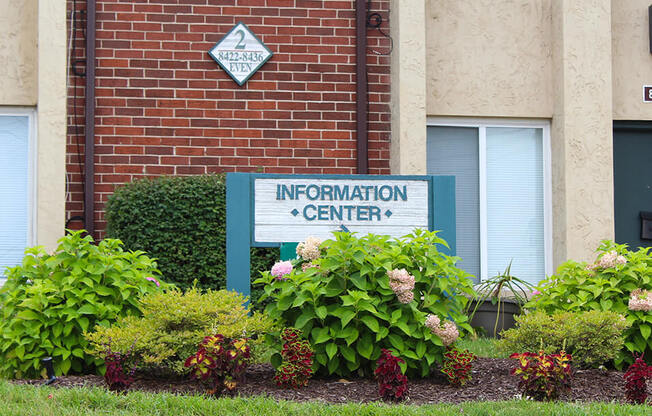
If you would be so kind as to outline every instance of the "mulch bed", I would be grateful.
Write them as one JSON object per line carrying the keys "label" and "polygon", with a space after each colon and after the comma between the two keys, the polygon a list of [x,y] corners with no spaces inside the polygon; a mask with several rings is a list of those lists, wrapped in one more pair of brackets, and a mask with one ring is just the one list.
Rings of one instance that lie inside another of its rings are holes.
{"label": "mulch bed", "polygon": [[[509,375],[510,369],[515,365],[514,360],[503,359],[479,358],[473,365],[472,381],[462,388],[455,388],[449,385],[443,375],[436,374],[427,379],[409,381],[408,404],[449,403],[458,403],[468,401],[492,401],[507,400],[517,397],[517,378]],[[337,380],[312,379],[306,388],[295,390],[277,387],[272,380],[274,369],[268,365],[253,365],[248,369],[245,381],[239,384],[237,394],[244,397],[248,396],[261,395],[280,400],[307,401],[318,401],[332,403],[359,402],[379,401],[377,382],[373,380],[359,379],[349,381]],[[624,402],[624,384],[622,371],[590,370],[574,370],[571,393],[561,400],[586,402],[593,401],[611,401]],[[197,382],[189,380],[154,379],[138,377],[130,389],[154,392],[168,392],[178,394],[204,394],[203,386]],[[51,385],[55,387],[105,386],[103,380],[100,376],[68,376],[59,378]],[[43,384],[43,380],[16,380],[15,383],[39,385]]]}

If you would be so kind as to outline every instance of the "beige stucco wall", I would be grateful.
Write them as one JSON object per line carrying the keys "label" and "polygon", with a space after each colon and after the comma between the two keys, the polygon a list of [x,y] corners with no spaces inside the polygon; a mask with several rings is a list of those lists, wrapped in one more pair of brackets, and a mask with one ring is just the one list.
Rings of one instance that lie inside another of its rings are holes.
{"label": "beige stucco wall", "polygon": [[56,247],[56,241],[63,236],[65,223],[65,183],[66,105],[67,101],[66,76],[66,46],[66,0],[38,0],[38,58],[37,149],[37,243],[49,249]]}
{"label": "beige stucco wall", "polygon": [[652,3],[648,0],[612,0],[611,4],[612,22],[613,80],[613,119],[618,120],[652,120],[652,103],[643,103],[643,85],[652,85],[652,57],[649,44],[648,8]]}
{"label": "beige stucco wall", "polygon": [[[435,117],[540,118],[551,120],[551,155],[553,218],[553,262],[555,266],[567,259],[591,260],[600,240],[614,237],[613,203],[612,114],[621,111],[618,96],[612,97],[612,1],[605,0],[426,0],[425,32],[426,36],[426,115]],[[617,48],[625,48],[633,30],[641,36],[643,22],[638,15],[636,27],[619,28],[628,25],[629,16],[620,10],[614,15],[614,56],[620,53]],[[403,84],[413,82],[400,74],[406,66],[401,57],[392,57],[392,97],[396,97]],[[422,114],[417,99],[394,106],[392,110],[408,113],[415,122]],[[393,153],[413,158],[416,166],[421,166],[425,147],[423,142],[419,150]],[[614,72],[628,70],[626,60],[614,62]],[[614,0],[614,10],[626,3],[629,11],[638,6],[629,4],[629,0]],[[403,128],[416,130],[416,126],[392,126],[400,131],[400,148],[404,142]],[[410,160],[392,160],[392,166],[408,166]],[[415,18],[409,30],[418,34],[420,21]],[[650,62],[640,55],[639,62],[652,70]],[[629,77],[617,73],[614,85]],[[640,83],[630,87],[640,91]],[[393,122],[403,116],[393,114]],[[635,104],[641,112],[647,107]],[[647,6],[637,13],[647,13]]]}
{"label": "beige stucco wall", "polygon": [[551,128],[553,223],[553,260],[556,265],[569,258],[588,261],[594,259],[594,252],[602,239],[614,239],[613,164],[612,130],[611,27],[611,0],[584,0],[580,2],[565,0],[553,0],[553,27],[554,111]]}
{"label": "beige stucco wall", "polygon": [[551,0],[426,0],[427,70],[427,115],[450,116],[474,116],[548,118],[552,115]]}
{"label": "beige stucco wall", "polygon": [[32,106],[36,104],[37,92],[37,0],[0,0],[0,27],[2,31],[0,38],[0,68],[2,68],[2,76],[0,76],[0,105],[9,105]]}
{"label": "beige stucco wall", "polygon": [[426,70],[426,36],[424,11],[425,7],[425,0],[393,0],[390,7],[391,33],[394,47],[391,56],[391,112],[392,138],[390,146],[390,169],[393,174],[426,174],[426,104]]}

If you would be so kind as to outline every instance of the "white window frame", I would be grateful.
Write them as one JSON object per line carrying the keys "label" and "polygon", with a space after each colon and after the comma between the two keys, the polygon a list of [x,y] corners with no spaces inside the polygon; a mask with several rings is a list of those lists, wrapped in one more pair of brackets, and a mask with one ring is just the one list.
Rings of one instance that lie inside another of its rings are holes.
{"label": "white window frame", "polygon": [[427,127],[469,127],[478,129],[479,147],[479,168],[480,232],[480,274],[479,281],[488,280],[488,261],[487,222],[487,183],[486,172],[487,168],[486,151],[486,128],[542,128],[543,177],[544,207],[544,228],[545,276],[551,276],[553,271],[552,254],[552,209],[551,166],[550,120],[531,120],[507,118],[496,119],[486,118],[427,117]]}
{"label": "white window frame", "polygon": [[[37,188],[36,184],[37,172],[37,136],[36,109],[32,107],[6,106],[0,106],[0,116],[28,116],[28,214],[28,221],[27,244],[28,247],[35,245],[37,240]],[[0,277],[0,287],[4,282],[6,278]]]}

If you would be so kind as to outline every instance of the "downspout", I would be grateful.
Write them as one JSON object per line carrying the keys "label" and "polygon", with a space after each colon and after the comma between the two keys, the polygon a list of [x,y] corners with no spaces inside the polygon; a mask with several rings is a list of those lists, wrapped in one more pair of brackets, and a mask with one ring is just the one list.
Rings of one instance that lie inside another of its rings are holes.
{"label": "downspout", "polygon": [[86,60],[85,77],[86,81],[85,90],[85,138],[84,165],[85,169],[84,198],[84,222],[86,230],[92,237],[95,231],[94,214],[94,177],[95,171],[94,160],[95,100],[95,45],[96,33],[95,29],[96,15],[96,7],[95,0],[87,0],[86,39]]}
{"label": "downspout", "polygon": [[367,13],[366,0],[357,0],[356,3],[356,104],[356,127],[357,149],[357,174],[368,174],[368,142],[367,119],[367,107],[368,93],[366,68],[367,28]]}

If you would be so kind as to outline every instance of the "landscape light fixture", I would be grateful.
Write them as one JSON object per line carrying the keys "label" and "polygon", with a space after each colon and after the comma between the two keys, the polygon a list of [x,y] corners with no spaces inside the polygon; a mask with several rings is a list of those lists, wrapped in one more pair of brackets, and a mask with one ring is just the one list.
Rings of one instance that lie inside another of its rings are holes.
{"label": "landscape light fixture", "polygon": [[46,357],[41,360],[46,370],[48,378],[44,385],[48,385],[54,382],[56,379],[55,373],[54,373],[52,357]]}

